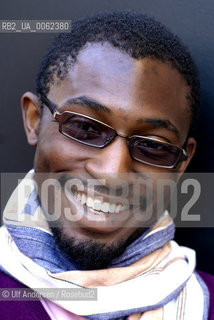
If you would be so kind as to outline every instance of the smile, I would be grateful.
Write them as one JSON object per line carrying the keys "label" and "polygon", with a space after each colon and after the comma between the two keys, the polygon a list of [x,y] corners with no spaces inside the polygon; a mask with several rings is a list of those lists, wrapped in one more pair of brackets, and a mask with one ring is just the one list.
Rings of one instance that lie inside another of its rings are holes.
{"label": "smile", "polygon": [[92,208],[94,212],[98,214],[104,214],[109,213],[113,214],[115,213],[119,213],[127,209],[127,205],[126,208],[123,204],[119,203],[111,203],[106,201],[102,201],[99,199],[90,197],[85,194],[86,193],[80,192],[74,192],[73,194],[76,199],[82,204],[80,205],[84,205],[90,209],[91,210]]}

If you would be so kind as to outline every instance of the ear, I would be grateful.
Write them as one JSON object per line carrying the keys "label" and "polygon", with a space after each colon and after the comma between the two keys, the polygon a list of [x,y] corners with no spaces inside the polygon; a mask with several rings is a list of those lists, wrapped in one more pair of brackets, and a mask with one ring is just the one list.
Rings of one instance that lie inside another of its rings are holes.
{"label": "ear", "polygon": [[180,162],[179,167],[178,165],[177,170],[179,173],[179,179],[185,171],[190,162],[194,155],[196,148],[196,142],[194,138],[193,137],[189,137],[191,138],[188,138],[187,142],[186,146],[187,145],[186,149],[188,154],[188,156],[187,160]]}
{"label": "ear", "polygon": [[25,131],[27,137],[28,143],[32,146],[36,146],[38,141],[39,125],[41,113],[40,110],[40,104],[39,99],[37,96],[30,92],[26,92],[22,97],[21,99],[21,103],[22,113]]}

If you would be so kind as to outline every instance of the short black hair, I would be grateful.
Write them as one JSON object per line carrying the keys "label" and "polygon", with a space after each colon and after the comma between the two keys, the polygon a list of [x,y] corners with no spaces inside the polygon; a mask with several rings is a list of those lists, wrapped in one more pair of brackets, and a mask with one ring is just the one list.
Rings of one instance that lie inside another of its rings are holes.
{"label": "short black hair", "polygon": [[197,68],[188,50],[178,37],[168,30],[164,25],[152,18],[145,15],[128,11],[119,11],[121,12],[102,13],[89,16],[73,21],[70,33],[57,34],[42,61],[40,69],[36,79],[36,88],[37,94],[47,95],[49,91],[50,85],[54,80],[54,76],[60,79],[64,79],[70,66],[74,64],[81,49],[85,47],[87,43],[103,43],[107,42],[116,48],[136,59],[141,59],[146,57],[150,57],[165,62],[169,63],[182,74],[190,88],[190,93],[187,97],[189,100],[192,118],[189,135],[194,135],[194,131],[198,118],[200,102],[200,82]]}

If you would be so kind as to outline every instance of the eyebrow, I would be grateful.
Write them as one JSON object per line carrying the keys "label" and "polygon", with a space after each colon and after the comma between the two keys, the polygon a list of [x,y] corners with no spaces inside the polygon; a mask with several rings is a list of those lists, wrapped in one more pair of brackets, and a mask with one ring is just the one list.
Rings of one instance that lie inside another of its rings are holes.
{"label": "eyebrow", "polygon": [[63,106],[76,105],[86,106],[94,110],[99,111],[103,111],[108,113],[112,113],[111,109],[104,105],[86,96],[80,96],[80,97],[68,99],[63,105]]}
{"label": "eyebrow", "polygon": [[146,118],[144,119],[138,119],[137,121],[138,123],[142,123],[144,122],[150,124],[155,128],[163,128],[168,130],[169,131],[173,132],[177,137],[178,138],[180,138],[180,135],[178,129],[167,119]]}
{"label": "eyebrow", "polygon": [[[86,96],[80,96],[80,97],[68,99],[63,105],[63,107],[76,104],[76,105],[85,106],[97,111],[103,111],[108,113],[112,113],[112,110],[108,107]],[[167,119],[149,118],[141,118],[136,121],[139,123],[147,123],[151,125],[155,128],[163,128],[168,130],[172,132],[179,138],[180,136],[178,129],[168,120]]]}

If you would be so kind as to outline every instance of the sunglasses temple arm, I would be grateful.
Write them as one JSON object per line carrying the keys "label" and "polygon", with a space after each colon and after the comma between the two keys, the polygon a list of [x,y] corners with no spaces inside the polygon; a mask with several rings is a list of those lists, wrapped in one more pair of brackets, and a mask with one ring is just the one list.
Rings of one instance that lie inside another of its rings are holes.
{"label": "sunglasses temple arm", "polygon": [[48,98],[40,94],[40,99],[42,102],[43,103],[47,106],[52,114],[58,113],[57,112],[55,108],[51,102]]}
{"label": "sunglasses temple arm", "polygon": [[187,148],[188,136],[187,137],[183,146],[182,145],[183,153],[183,157],[181,157],[185,160],[187,160],[188,156],[189,156],[187,150]]}

